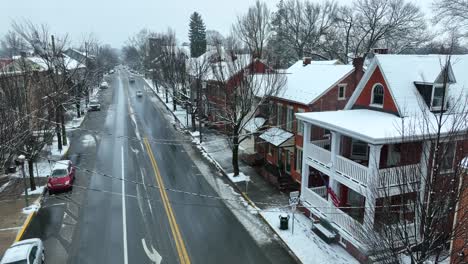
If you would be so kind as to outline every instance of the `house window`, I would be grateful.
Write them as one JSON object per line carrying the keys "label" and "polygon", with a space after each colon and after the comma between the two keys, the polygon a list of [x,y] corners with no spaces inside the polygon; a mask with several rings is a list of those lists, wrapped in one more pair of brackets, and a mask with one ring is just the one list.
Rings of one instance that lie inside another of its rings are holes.
{"label": "house window", "polygon": [[270,144],[267,144],[266,148],[267,146],[267,151],[268,155],[272,156],[272,148]]}
{"label": "house window", "polygon": [[400,156],[401,150],[401,145],[399,144],[391,144],[393,145],[388,145],[388,153],[387,162],[387,166],[395,166],[399,164],[401,155]]}
{"label": "house window", "polygon": [[456,146],[455,142],[448,142],[442,144],[442,149],[441,147],[442,152],[439,155],[441,159],[440,163],[441,171],[445,172],[446,171],[451,171],[453,168],[455,156]]}
{"label": "house window", "polygon": [[282,116],[283,112],[283,109],[281,104],[278,104],[277,107],[277,126],[280,127],[284,124],[282,124],[283,120],[282,122],[283,118]]}
{"label": "house window", "polygon": [[352,146],[351,157],[355,159],[358,159],[367,160],[368,152],[368,147],[367,143],[362,141],[353,139],[352,142]]}
{"label": "house window", "polygon": [[286,158],[285,163],[286,163],[285,170],[288,173],[290,173],[291,169],[290,152],[289,150],[285,150],[285,160]]}
{"label": "house window", "polygon": [[296,148],[296,171],[300,173],[302,169],[302,158],[303,152],[302,154],[302,149]]}
{"label": "house window", "polygon": [[294,116],[293,113],[293,109],[292,107],[288,107],[287,109],[286,120],[286,130],[291,131],[292,131],[293,125],[293,120]]}
{"label": "house window", "polygon": [[344,84],[340,84],[338,87],[338,100],[345,100],[346,98],[346,85]]}
{"label": "house window", "polygon": [[[297,134],[299,135],[303,135],[304,131],[304,125],[303,121],[295,119],[297,120]],[[299,114],[304,112],[304,109],[298,109]]]}
{"label": "house window", "polygon": [[382,107],[384,98],[384,87],[380,84],[375,84],[372,90],[372,94],[371,105],[373,106]]}
{"label": "house window", "polygon": [[439,84],[438,85],[434,85],[432,91],[431,110],[441,110],[442,108],[442,103],[444,95],[444,89],[443,85]]}

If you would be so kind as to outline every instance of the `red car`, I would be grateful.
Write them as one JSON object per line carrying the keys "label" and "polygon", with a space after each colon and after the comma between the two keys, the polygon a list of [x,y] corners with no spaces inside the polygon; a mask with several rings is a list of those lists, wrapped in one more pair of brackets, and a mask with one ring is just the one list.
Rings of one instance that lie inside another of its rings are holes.
{"label": "red car", "polygon": [[60,191],[68,190],[72,189],[73,183],[75,179],[75,168],[70,160],[60,160],[55,163],[52,173],[48,179],[47,187],[50,194]]}

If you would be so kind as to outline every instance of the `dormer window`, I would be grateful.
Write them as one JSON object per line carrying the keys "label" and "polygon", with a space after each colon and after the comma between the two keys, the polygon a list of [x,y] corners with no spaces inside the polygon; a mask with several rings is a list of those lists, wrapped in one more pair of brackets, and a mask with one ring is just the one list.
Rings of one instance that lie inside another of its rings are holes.
{"label": "dormer window", "polygon": [[442,84],[434,84],[432,91],[431,110],[434,111],[440,111],[442,108],[442,103],[444,95],[444,90],[445,90]]}
{"label": "dormer window", "polygon": [[445,91],[448,90],[448,84],[444,89],[444,85],[440,83],[415,83],[417,89],[422,97],[424,101],[430,109],[432,111],[440,111],[446,108],[447,104],[447,99],[445,99],[445,103],[444,107],[442,107],[442,103]]}
{"label": "dormer window", "polygon": [[375,84],[372,90],[371,106],[380,107],[384,106],[383,105],[384,97],[384,89],[383,85],[379,84]]}

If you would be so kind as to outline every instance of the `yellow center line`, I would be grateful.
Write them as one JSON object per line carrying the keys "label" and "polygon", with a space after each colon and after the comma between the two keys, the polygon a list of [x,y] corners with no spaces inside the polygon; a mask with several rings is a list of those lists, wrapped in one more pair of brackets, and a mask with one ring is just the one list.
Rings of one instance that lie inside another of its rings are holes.
{"label": "yellow center line", "polygon": [[189,264],[191,263],[183,240],[171,206],[166,192],[163,180],[160,174],[159,169],[149,142],[147,138],[144,138],[144,143],[152,165],[157,183],[158,184],[160,193],[163,203],[169,222],[172,234],[174,238],[178,255],[179,255],[180,263],[185,264]]}

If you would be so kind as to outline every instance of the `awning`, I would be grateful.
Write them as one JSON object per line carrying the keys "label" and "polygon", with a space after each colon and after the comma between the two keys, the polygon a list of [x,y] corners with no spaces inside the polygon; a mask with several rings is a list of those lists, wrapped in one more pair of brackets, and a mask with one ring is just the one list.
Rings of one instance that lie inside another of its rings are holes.
{"label": "awning", "polygon": [[283,129],[274,127],[275,128],[270,128],[260,135],[259,137],[277,147],[289,147],[294,145],[294,134],[284,130]]}
{"label": "awning", "polygon": [[251,119],[245,124],[246,125],[242,128],[245,130],[249,133],[253,133],[258,131],[257,130],[263,126],[266,122],[266,119],[262,117],[256,117]]}

